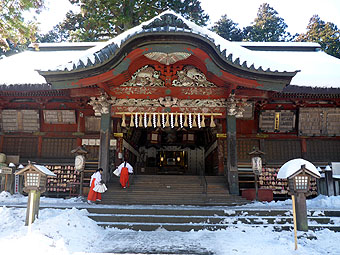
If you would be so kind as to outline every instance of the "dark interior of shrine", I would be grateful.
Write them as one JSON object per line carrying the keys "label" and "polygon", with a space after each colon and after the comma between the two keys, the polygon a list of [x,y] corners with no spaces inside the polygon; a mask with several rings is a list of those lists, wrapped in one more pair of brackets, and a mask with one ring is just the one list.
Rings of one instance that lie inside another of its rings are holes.
{"label": "dark interior of shrine", "polygon": [[208,155],[204,154],[212,147],[216,140],[216,130],[210,127],[198,128],[176,128],[166,127],[164,128],[127,128],[123,130],[126,139],[133,147],[137,149],[141,156],[139,162],[136,162],[137,168],[137,173],[142,174],[176,174],[199,175],[203,170],[205,175],[214,175],[218,164],[217,159],[217,148],[214,148]]}

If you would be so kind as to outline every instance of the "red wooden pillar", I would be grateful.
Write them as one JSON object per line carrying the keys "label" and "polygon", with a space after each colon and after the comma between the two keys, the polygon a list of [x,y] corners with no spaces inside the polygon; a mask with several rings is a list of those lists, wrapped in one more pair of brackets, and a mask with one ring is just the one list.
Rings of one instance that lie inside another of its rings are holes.
{"label": "red wooden pillar", "polygon": [[225,144],[225,138],[221,137],[220,138],[216,138],[218,139],[217,141],[218,159],[218,171],[217,175],[224,175],[225,173],[225,159],[226,155]]}
{"label": "red wooden pillar", "polygon": [[229,189],[230,193],[233,194],[239,195],[239,188],[238,171],[237,154],[236,133],[236,117],[233,115],[227,115],[227,160],[226,175],[228,179]]}
{"label": "red wooden pillar", "polygon": [[42,136],[38,136],[38,144],[37,157],[40,159],[42,156],[42,139],[43,141]]}
{"label": "red wooden pillar", "polygon": [[80,133],[85,133],[85,120],[84,113],[82,112],[78,112],[78,119],[77,124],[78,122],[77,128],[77,132]]}
{"label": "red wooden pillar", "polygon": [[307,139],[303,138],[301,140],[301,150],[302,158],[303,158],[305,159],[307,155],[307,145],[306,140]]}
{"label": "red wooden pillar", "polygon": [[81,146],[82,144],[82,138],[78,137],[77,136],[76,141],[77,147]]}
{"label": "red wooden pillar", "polygon": [[4,151],[3,150],[3,148],[4,136],[0,136],[0,152]]}
{"label": "red wooden pillar", "polygon": [[111,110],[109,106],[109,112],[101,115],[100,137],[99,160],[99,167],[104,169],[103,170],[103,179],[106,183],[109,179],[109,148],[110,144],[111,126]]}

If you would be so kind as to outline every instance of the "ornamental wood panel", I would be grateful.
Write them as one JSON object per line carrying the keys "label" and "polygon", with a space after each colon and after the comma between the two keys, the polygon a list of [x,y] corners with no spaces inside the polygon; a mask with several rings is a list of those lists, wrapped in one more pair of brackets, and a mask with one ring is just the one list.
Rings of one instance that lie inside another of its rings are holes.
{"label": "ornamental wood panel", "polygon": [[85,132],[100,132],[100,124],[101,122],[100,117],[88,116],[86,116],[85,119]]}
{"label": "ornamental wood panel", "polygon": [[263,151],[265,152],[264,158],[265,158],[267,163],[277,164],[278,163],[283,163],[289,160],[296,158],[300,158],[302,153],[301,152],[301,144],[300,140],[271,140],[267,139],[269,140],[264,140],[264,147]]}
{"label": "ornamental wood panel", "polygon": [[73,110],[45,110],[43,111],[44,117],[44,122],[50,124],[75,124],[76,122],[75,111]]}
{"label": "ornamental wood panel", "polygon": [[260,131],[265,132],[278,132],[282,133],[287,132],[291,132],[295,130],[295,122],[296,118],[295,116],[295,112],[290,110],[263,110],[265,111],[261,111],[259,119],[259,127]]}
{"label": "ornamental wood panel", "polygon": [[299,135],[312,136],[340,136],[340,108],[304,108],[300,109],[299,116]]}
{"label": "ornamental wood panel", "polygon": [[37,156],[38,144],[38,138],[36,137],[4,137],[3,148],[3,152],[8,155],[18,155],[22,158],[36,158]]}
{"label": "ornamental wood panel", "polygon": [[237,150],[238,162],[241,163],[251,163],[251,157],[248,153],[252,151],[253,151],[253,147],[255,147],[259,148],[259,140],[251,139],[238,139],[237,142]]}
{"label": "ornamental wood panel", "polygon": [[40,127],[39,118],[39,111],[37,110],[19,110],[7,109],[2,111],[2,125],[3,131],[8,132],[34,132],[39,131]]}
{"label": "ornamental wood panel", "polygon": [[45,158],[73,158],[76,156],[70,152],[74,149],[77,147],[76,139],[74,138],[43,138],[42,145],[42,157]]}
{"label": "ornamental wood panel", "polygon": [[312,139],[306,141],[307,145],[307,149],[306,156],[307,160],[309,160],[313,162],[323,162],[328,164],[330,162],[335,161],[339,162],[340,160],[340,140],[320,140]]}

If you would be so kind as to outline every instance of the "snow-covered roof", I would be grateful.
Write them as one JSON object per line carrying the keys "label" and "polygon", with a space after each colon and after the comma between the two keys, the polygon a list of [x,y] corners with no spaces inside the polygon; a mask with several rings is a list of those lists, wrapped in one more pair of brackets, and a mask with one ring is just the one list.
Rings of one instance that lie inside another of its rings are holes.
{"label": "snow-covered roof", "polygon": [[278,179],[286,179],[290,177],[300,170],[302,166],[305,166],[305,169],[309,170],[313,175],[320,177],[320,174],[316,167],[310,162],[306,160],[299,158],[295,159],[294,159],[287,162],[280,168],[278,173],[277,176]]}
{"label": "snow-covered roof", "polygon": [[48,176],[57,176],[47,168],[45,166],[39,165],[34,164],[35,167],[40,171]]}
{"label": "snow-covered roof", "polygon": [[[260,57],[262,57],[279,61],[283,65],[289,65],[294,69],[301,70],[293,78],[290,85],[293,85],[307,87],[332,88],[340,88],[340,59],[334,57],[325,53],[319,49],[320,45],[316,43],[304,42],[278,42],[276,43],[272,42],[268,43],[262,42],[233,42],[233,43],[247,47],[255,46],[252,52]],[[281,47],[280,50],[275,50],[275,47]],[[298,48],[305,48],[302,50],[298,50]],[[310,51],[305,49],[310,48]]]}
{"label": "snow-covered roof", "polygon": [[[320,46],[315,43],[302,43],[281,42],[277,43],[231,42],[223,38],[206,28],[201,27],[192,22],[185,19],[181,16],[172,11],[166,11],[161,14],[125,32],[106,42],[96,43],[88,43],[89,50],[80,50],[84,44],[80,43],[40,44],[51,51],[29,51],[17,54],[0,60],[0,85],[29,84],[46,84],[46,79],[35,70],[39,70],[43,73],[65,73],[94,68],[94,66],[106,64],[112,55],[116,54],[126,41],[136,36],[154,34],[158,32],[187,33],[193,34],[211,42],[220,53],[221,57],[227,62],[239,68],[257,72],[270,73],[280,72],[283,74],[288,72],[291,73],[300,70],[293,78],[290,84],[300,87],[331,88],[340,89],[340,59],[328,55],[321,51],[317,50]],[[162,18],[166,15],[174,17],[176,23],[173,27],[168,25],[162,25]],[[314,51],[271,50],[272,47],[297,48],[314,48]],[[247,49],[251,45],[259,47],[263,46],[270,50],[254,50]],[[68,48],[68,50],[62,50],[62,48]]]}
{"label": "snow-covered roof", "polygon": [[56,177],[56,175],[47,168],[44,166],[35,164],[31,165],[33,164],[28,164],[27,166],[15,173],[15,175],[20,175],[27,171],[28,170],[34,169],[48,176],[52,176]]}
{"label": "snow-covered roof", "polygon": [[27,51],[10,56],[0,60],[0,85],[32,84],[45,84],[47,83],[44,77],[39,74],[35,69],[48,68],[53,66],[66,60],[71,60],[78,57],[83,54],[83,51],[64,51]]}
{"label": "snow-covered roof", "polygon": [[[98,64],[102,64],[108,61],[109,57],[113,54],[129,39],[140,34],[156,33],[161,32],[177,32],[195,34],[209,40],[219,49],[220,53],[227,61],[244,68],[254,70],[269,72],[295,72],[297,70],[288,64],[283,65],[276,60],[264,58],[241,46],[233,43],[225,39],[206,28],[201,27],[170,10],[168,10],[155,17],[148,21],[144,22],[137,26],[124,32],[112,39],[107,41],[106,44],[101,44],[88,50],[84,55],[67,63],[53,67],[47,67],[39,70],[42,71],[53,71],[62,72],[90,68]],[[175,24],[163,24],[161,19],[169,15],[176,18]]]}
{"label": "snow-covered roof", "polygon": [[247,42],[238,42],[234,41],[231,43],[236,44],[247,48],[251,48],[255,50],[262,47],[269,48],[284,48],[293,50],[294,48],[297,49],[301,49],[301,48],[305,49],[309,49],[309,51],[314,51],[321,48],[320,44],[313,42]]}

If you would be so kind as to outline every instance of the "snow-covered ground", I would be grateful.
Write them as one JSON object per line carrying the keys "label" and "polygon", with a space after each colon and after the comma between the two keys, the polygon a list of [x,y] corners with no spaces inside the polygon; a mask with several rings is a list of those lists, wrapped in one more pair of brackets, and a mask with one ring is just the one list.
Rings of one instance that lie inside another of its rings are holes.
{"label": "snow-covered ground", "polygon": [[[3,191],[0,195],[0,254],[76,254],[99,253],[126,253],[133,252],[141,254],[166,254],[259,254],[263,255],[272,254],[314,254],[340,254],[339,242],[340,238],[340,233],[326,230],[305,233],[299,233],[298,250],[294,251],[294,235],[292,231],[275,232],[271,227],[251,227],[250,225],[238,224],[225,230],[210,231],[206,230],[186,232],[173,232],[162,229],[150,232],[127,230],[122,230],[97,226],[96,222],[87,217],[88,212],[84,208],[91,206],[99,207],[104,205],[88,205],[80,198],[67,199],[41,198],[41,208],[54,206],[59,209],[44,208],[39,210],[39,217],[32,226],[31,232],[24,225],[26,214],[26,208],[10,207],[16,205],[26,205],[27,197],[19,195],[12,195]],[[328,209],[340,210],[340,197],[332,197],[318,196],[317,198],[307,201],[307,207],[319,210]],[[252,208],[284,208],[291,209],[291,200],[278,202],[264,203],[256,202],[245,206]],[[311,235],[315,237],[312,241],[306,237]],[[69,209],[61,209],[57,207],[69,207]]]}

